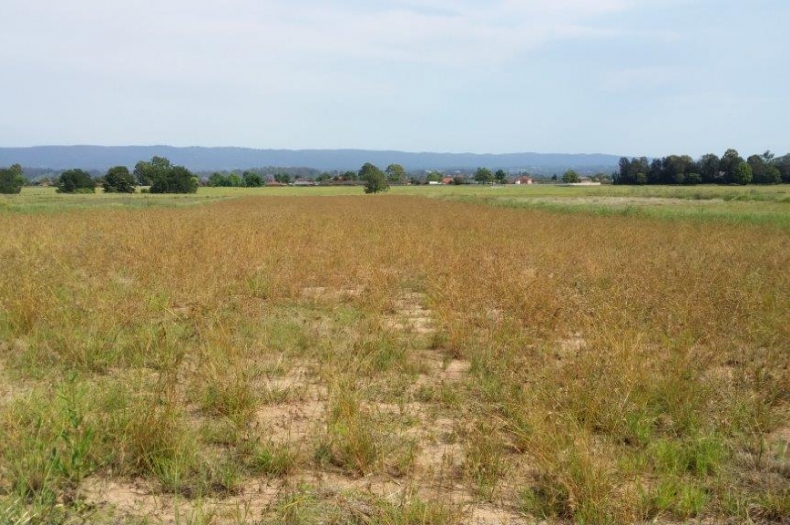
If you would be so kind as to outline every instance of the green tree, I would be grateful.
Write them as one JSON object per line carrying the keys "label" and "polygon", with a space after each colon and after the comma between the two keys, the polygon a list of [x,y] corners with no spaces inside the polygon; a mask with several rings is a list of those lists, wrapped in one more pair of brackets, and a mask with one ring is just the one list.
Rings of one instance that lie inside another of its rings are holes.
{"label": "green tree", "polygon": [[223,187],[228,185],[228,182],[226,178],[222,173],[218,172],[214,172],[209,176],[208,180],[207,185],[211,187]]}
{"label": "green tree", "polygon": [[0,194],[19,194],[25,183],[22,167],[18,164],[14,164],[10,168],[0,169]]}
{"label": "green tree", "polygon": [[238,174],[234,173],[230,173],[227,178],[230,187],[240,187],[244,185],[243,179]]}
{"label": "green tree", "polygon": [[171,163],[167,158],[163,157],[153,156],[150,162],[142,161],[139,162],[135,165],[134,174],[138,181],[139,185],[144,186],[151,186],[157,178],[165,177],[166,175],[172,167]]}
{"label": "green tree", "polygon": [[377,167],[371,163],[365,163],[358,172],[358,179],[364,181],[364,190],[366,194],[377,193],[385,191],[388,191],[389,187],[386,174]]}
{"label": "green tree", "polygon": [[274,175],[274,177],[275,181],[282,184],[290,184],[291,180],[291,176],[289,174],[285,173],[278,173]]}
{"label": "green tree", "polygon": [[264,181],[262,176],[256,173],[249,171],[245,171],[242,177],[244,182],[244,186],[249,187],[260,187],[264,185]]}
{"label": "green tree", "polygon": [[732,180],[732,183],[743,185],[749,184],[752,180],[753,175],[751,166],[747,162],[743,161],[736,167]]}
{"label": "green tree", "polygon": [[135,193],[136,179],[126,166],[117,166],[109,169],[105,175],[103,187],[105,193]]}
{"label": "green tree", "polygon": [[474,180],[482,184],[488,184],[492,183],[495,179],[493,172],[487,168],[478,168],[475,173]]}
{"label": "green tree", "polygon": [[388,182],[393,183],[403,183],[406,179],[406,171],[402,165],[398,164],[390,164],[385,171],[387,178]]}
{"label": "green tree", "polygon": [[780,171],[782,181],[786,183],[790,183],[790,154],[774,160],[773,163]]}
{"label": "green tree", "polygon": [[736,171],[741,163],[745,162],[744,160],[735,149],[728,149],[720,161],[720,171],[723,172],[724,183],[736,183]]}
{"label": "green tree", "polygon": [[581,181],[581,177],[579,175],[575,170],[569,169],[563,174],[562,179],[563,183],[578,183]]}
{"label": "green tree", "polygon": [[507,180],[507,174],[502,169],[498,169],[495,173],[494,176],[496,181],[500,184],[504,184]]}
{"label": "green tree", "polygon": [[718,156],[714,154],[706,154],[701,157],[698,164],[699,166],[699,171],[703,183],[709,184],[714,183],[719,181],[720,164],[720,160]]}
{"label": "green tree", "polygon": [[63,172],[58,179],[56,186],[58,193],[95,193],[96,182],[91,178],[90,174],[80,169],[71,169]]}
{"label": "green tree", "polygon": [[146,180],[150,180],[151,185],[149,191],[152,193],[195,193],[198,188],[198,180],[196,176],[185,167],[172,165],[168,159],[161,157],[153,157],[150,162],[140,162],[136,165],[135,172],[140,180],[141,174]]}
{"label": "green tree", "polygon": [[752,170],[752,182],[759,184],[777,184],[781,182],[781,173],[777,167],[772,163],[773,155],[768,151],[762,155],[753,155],[749,157],[747,161]]}

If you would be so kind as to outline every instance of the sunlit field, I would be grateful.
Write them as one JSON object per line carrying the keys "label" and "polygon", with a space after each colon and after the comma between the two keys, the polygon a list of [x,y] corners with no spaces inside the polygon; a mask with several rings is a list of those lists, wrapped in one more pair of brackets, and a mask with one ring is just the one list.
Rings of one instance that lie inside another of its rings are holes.
{"label": "sunlit field", "polygon": [[394,187],[388,194],[363,196],[361,188],[200,189],[195,196],[56,195],[52,189],[26,189],[0,201],[0,523],[380,524],[555,523],[783,522],[790,512],[790,187],[468,187]]}
{"label": "sunlit field", "polygon": [[[392,186],[389,195],[410,195],[475,202],[484,202],[497,206],[543,209],[559,212],[638,216],[672,219],[734,223],[769,224],[790,229],[790,186],[609,186],[571,187],[549,184],[539,184],[528,186],[505,185],[423,186]],[[173,207],[207,203],[212,201],[243,196],[363,196],[361,186],[291,187],[238,188],[201,188],[196,195],[166,195],[142,194],[126,195],[98,193],[94,195],[58,195],[53,188],[25,188],[21,195],[11,197],[0,195],[0,213],[4,210],[28,212],[56,212],[68,209],[104,208]]]}

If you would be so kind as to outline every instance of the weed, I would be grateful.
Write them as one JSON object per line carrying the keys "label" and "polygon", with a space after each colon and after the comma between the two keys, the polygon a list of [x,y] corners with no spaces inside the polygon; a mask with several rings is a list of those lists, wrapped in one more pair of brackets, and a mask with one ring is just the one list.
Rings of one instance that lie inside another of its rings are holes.
{"label": "weed", "polygon": [[261,474],[273,477],[283,477],[287,475],[295,468],[297,461],[297,455],[290,445],[280,445],[269,443],[264,445],[259,444],[253,449],[247,462],[249,471],[255,474]]}

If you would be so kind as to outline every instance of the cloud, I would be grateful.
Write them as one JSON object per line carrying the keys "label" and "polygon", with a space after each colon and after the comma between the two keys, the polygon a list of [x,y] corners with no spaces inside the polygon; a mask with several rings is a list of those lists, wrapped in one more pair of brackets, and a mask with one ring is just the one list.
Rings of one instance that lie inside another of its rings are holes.
{"label": "cloud", "polygon": [[379,3],[355,1],[307,1],[295,3],[283,0],[241,0],[194,2],[184,0],[123,2],[97,2],[82,0],[58,3],[41,0],[11,0],[0,7],[0,18],[5,19],[5,43],[14,43],[14,52],[1,55],[3,59],[85,69],[100,67],[156,75],[164,71],[199,72],[204,66],[229,75],[232,67],[257,66],[288,70],[288,64],[314,66],[327,61],[370,61],[425,64],[441,67],[467,68],[487,64],[500,64],[553,40],[576,38],[615,38],[618,31],[590,22],[590,18],[633,7],[634,1],[618,0],[491,1],[397,0]]}

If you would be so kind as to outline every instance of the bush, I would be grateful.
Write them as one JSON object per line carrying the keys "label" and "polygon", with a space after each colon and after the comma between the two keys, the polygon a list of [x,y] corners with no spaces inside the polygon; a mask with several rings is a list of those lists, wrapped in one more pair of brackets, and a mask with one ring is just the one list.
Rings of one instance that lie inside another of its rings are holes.
{"label": "bush", "polygon": [[198,186],[198,178],[186,168],[182,166],[174,166],[167,158],[154,156],[150,162],[141,161],[136,164],[135,171],[135,175],[142,185],[150,183],[149,193],[196,193]]}
{"label": "bush", "polygon": [[5,194],[19,194],[25,182],[25,179],[22,174],[22,169],[19,164],[15,164],[7,169],[0,169],[0,193]]}
{"label": "bush", "polygon": [[243,176],[244,186],[249,187],[260,187],[264,185],[264,181],[262,176],[256,173],[248,171],[244,171]]}
{"label": "bush", "polygon": [[103,188],[105,193],[135,193],[136,179],[125,166],[116,166],[108,170],[104,178]]}
{"label": "bush", "polygon": [[59,177],[56,185],[58,193],[95,193],[96,182],[91,178],[90,174],[80,169],[74,169],[63,172]]}

